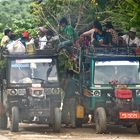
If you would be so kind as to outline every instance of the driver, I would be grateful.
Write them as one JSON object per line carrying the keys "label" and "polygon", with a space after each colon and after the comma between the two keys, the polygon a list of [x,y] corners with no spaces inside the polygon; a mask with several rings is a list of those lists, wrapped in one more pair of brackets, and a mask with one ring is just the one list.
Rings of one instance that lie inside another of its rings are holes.
{"label": "driver", "polygon": [[32,83],[32,82],[31,78],[27,77],[26,77],[21,80],[19,80],[19,83]]}
{"label": "driver", "polygon": [[23,74],[22,72],[22,76],[21,79],[17,82],[22,83],[32,83],[32,81],[30,77],[29,78],[29,73],[26,71],[25,70]]}

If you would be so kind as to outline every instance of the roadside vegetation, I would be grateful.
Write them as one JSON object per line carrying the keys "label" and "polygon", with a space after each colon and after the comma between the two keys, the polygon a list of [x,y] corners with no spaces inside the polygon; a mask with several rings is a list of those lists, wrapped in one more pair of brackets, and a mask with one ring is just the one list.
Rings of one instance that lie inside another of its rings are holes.
{"label": "roadside vegetation", "polygon": [[1,38],[3,30],[7,27],[11,28],[16,34],[19,34],[24,31],[29,31],[32,36],[36,36],[36,30],[38,26],[40,26],[44,25],[52,29],[53,31],[57,32],[58,30],[58,23],[60,18],[64,16],[68,18],[70,24],[75,27],[75,29],[79,34],[88,29],[91,28],[93,21],[97,19],[103,23],[108,20],[111,20],[115,27],[120,31],[126,32],[129,28],[130,26],[134,26],[135,27],[140,28],[140,0],[108,0],[110,1],[104,0],[50,0],[17,0],[13,1],[9,0],[1,0],[0,3],[0,38]]}

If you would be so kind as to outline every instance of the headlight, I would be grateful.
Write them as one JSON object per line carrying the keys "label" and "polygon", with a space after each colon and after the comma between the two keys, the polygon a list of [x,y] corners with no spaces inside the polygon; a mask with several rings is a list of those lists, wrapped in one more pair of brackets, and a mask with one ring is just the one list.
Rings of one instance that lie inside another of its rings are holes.
{"label": "headlight", "polygon": [[31,88],[29,88],[29,94],[33,97],[41,98],[44,97],[44,88],[40,88],[36,87],[38,88],[33,87]]}
{"label": "headlight", "polygon": [[32,91],[32,96],[35,97],[43,97],[44,95],[44,94],[43,90],[36,90]]}
{"label": "headlight", "polygon": [[17,95],[21,96],[26,95],[26,89],[8,89],[8,94],[11,95]]}
{"label": "headlight", "polygon": [[13,95],[17,95],[17,90],[15,89],[11,89],[10,94]]}
{"label": "headlight", "polygon": [[101,91],[99,90],[94,90],[91,92],[93,96],[97,96],[97,97],[101,96]]}
{"label": "headlight", "polygon": [[139,96],[140,98],[140,90],[136,90],[136,96]]}

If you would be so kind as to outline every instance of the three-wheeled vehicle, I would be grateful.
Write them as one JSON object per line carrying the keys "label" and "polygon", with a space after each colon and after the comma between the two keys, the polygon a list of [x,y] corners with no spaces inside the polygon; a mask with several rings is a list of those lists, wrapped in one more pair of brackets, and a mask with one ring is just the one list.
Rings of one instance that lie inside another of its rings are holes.
{"label": "three-wheeled vehicle", "polygon": [[[81,125],[87,117],[88,119],[89,113],[92,117],[92,119],[95,123],[97,133],[105,133],[107,130],[107,124],[111,124],[122,125],[127,127],[131,127],[132,125],[136,125],[138,131],[140,134],[140,56],[132,54],[133,53],[128,54],[124,54],[114,52],[114,50],[109,52],[103,48],[102,52],[100,51],[91,53],[81,53],[80,58],[80,69],[79,74],[77,74],[79,87],[79,92],[81,96],[80,102],[83,106],[85,111],[84,112],[83,118],[81,118]],[[125,50],[126,52],[126,47]]]}
{"label": "three-wheeled vehicle", "polygon": [[57,58],[57,54],[47,49],[46,53],[40,51],[39,53],[31,54],[14,54],[5,55],[6,65],[6,74],[4,78],[1,83],[1,97],[2,105],[1,110],[5,110],[1,113],[0,122],[0,128],[7,128],[7,117],[10,121],[10,127],[11,131],[15,132],[19,130],[19,123],[21,122],[26,123],[47,124],[52,127],[55,132],[59,132],[61,128],[61,109],[60,111],[61,103],[61,93],[59,80],[58,73]]}

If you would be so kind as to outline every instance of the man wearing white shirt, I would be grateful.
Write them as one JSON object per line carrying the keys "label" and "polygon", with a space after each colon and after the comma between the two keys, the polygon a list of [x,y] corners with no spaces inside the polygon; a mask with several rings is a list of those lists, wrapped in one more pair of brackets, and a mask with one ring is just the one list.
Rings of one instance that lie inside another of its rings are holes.
{"label": "man wearing white shirt", "polygon": [[134,27],[130,28],[129,33],[125,35],[122,36],[124,43],[129,46],[140,47],[140,40],[136,35],[136,28],[132,28]]}
{"label": "man wearing white shirt", "polygon": [[20,40],[16,39],[16,36],[13,34],[11,34],[10,38],[10,42],[8,43],[6,47],[8,51],[10,54],[19,53],[25,53],[26,52],[25,47]]}
{"label": "man wearing white shirt", "polygon": [[48,30],[44,27],[39,27],[39,49],[41,50],[45,49],[47,41],[48,41],[47,38],[47,32]]}

